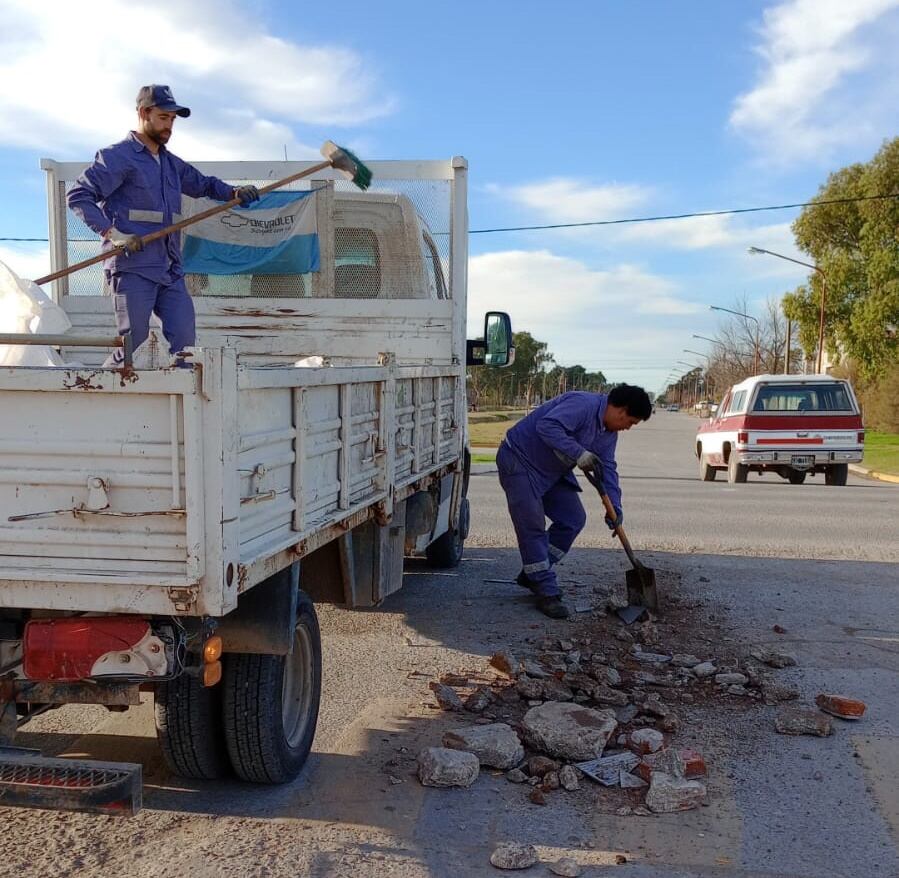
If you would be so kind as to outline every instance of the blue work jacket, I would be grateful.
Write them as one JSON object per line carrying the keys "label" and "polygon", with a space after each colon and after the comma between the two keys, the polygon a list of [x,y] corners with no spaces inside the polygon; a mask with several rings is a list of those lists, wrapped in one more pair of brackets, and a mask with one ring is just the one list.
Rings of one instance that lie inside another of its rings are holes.
{"label": "blue work jacket", "polygon": [[[218,178],[204,175],[161,145],[157,159],[132,130],[125,139],[98,152],[93,163],[83,172],[67,195],[67,205],[95,232],[101,236],[114,226],[123,233],[145,235],[181,220],[182,193],[192,197],[206,197],[226,202],[233,197],[234,188]],[[144,249],[135,253],[114,254],[104,262],[104,269],[113,273],[134,272],[154,281],[164,281],[182,276],[180,231],[145,245]],[[114,246],[104,241],[102,250],[111,250]]]}
{"label": "blue work jacket", "polygon": [[537,494],[541,496],[563,477],[580,490],[572,471],[572,466],[559,459],[557,451],[574,462],[586,450],[593,452],[601,460],[606,491],[616,510],[621,510],[621,495],[615,458],[617,432],[605,430],[603,418],[608,402],[608,394],[572,391],[553,398],[537,408],[511,428],[506,435],[506,442],[522,461]]}

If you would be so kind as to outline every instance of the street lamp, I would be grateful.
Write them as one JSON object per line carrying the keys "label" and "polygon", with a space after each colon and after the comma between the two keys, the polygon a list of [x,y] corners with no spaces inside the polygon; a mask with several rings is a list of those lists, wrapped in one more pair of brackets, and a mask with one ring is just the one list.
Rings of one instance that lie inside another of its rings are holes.
{"label": "street lamp", "polygon": [[752,320],[756,323],[757,329],[755,343],[755,359],[754,374],[758,374],[760,363],[760,322],[754,317],[750,315],[719,306],[710,305],[710,310],[730,313],[747,319]]}
{"label": "street lamp", "polygon": [[826,274],[821,268],[814,264],[805,262],[765,249],[752,246],[748,248],[748,252],[753,255],[764,254],[770,255],[808,268],[819,273],[822,281],[822,290],[819,317],[818,348],[816,366],[816,372],[821,375],[823,364],[824,329],[826,294]]}
{"label": "street lamp", "polygon": [[706,373],[708,381],[708,385],[706,389],[708,392],[707,396],[712,396],[712,384],[710,364],[710,356],[711,355],[689,349],[681,349],[685,352],[694,354],[706,358]]}

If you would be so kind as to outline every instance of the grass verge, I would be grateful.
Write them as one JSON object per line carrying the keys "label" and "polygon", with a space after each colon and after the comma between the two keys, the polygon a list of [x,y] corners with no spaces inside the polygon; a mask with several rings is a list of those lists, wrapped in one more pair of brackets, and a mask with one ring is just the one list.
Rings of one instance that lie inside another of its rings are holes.
{"label": "grass verge", "polygon": [[865,434],[863,466],[876,471],[895,475],[899,475],[899,434],[870,431]]}
{"label": "grass verge", "polygon": [[496,448],[501,443],[508,429],[524,416],[524,411],[520,410],[489,410],[469,413],[469,439],[471,446]]}

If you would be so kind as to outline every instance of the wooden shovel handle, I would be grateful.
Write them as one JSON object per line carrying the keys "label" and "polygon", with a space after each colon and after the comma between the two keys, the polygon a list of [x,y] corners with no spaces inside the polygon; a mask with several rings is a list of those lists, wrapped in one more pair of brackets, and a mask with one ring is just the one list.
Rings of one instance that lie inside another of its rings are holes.
{"label": "wooden shovel handle", "polygon": [[597,490],[604,507],[608,519],[615,524],[613,531],[619,540],[634,568],[638,568],[642,566],[635,556],[628,539],[622,526],[617,524],[618,517],[613,505],[605,489],[603,481],[590,472],[585,471],[584,474],[587,479]]}
{"label": "wooden shovel handle", "polygon": [[[234,198],[173,224],[144,236],[139,240],[145,245],[205,219],[228,210],[241,204],[240,199]],[[125,247],[116,247],[38,279],[33,282],[39,286],[100,262],[104,261],[117,252],[124,252]],[[330,167],[332,163],[324,160],[302,171],[279,180],[259,189],[259,194],[262,195],[295,181]]]}

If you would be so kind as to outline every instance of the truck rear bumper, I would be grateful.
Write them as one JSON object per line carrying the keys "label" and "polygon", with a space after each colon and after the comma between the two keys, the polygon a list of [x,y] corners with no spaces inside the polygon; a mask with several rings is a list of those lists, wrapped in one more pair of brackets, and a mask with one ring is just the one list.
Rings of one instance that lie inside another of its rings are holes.
{"label": "truck rear bumper", "polygon": [[856,449],[833,449],[821,450],[820,448],[806,450],[794,448],[788,449],[758,451],[754,450],[736,450],[731,454],[735,454],[739,463],[750,465],[758,464],[769,465],[790,466],[795,465],[807,468],[833,464],[859,463],[863,456],[863,451]]}

